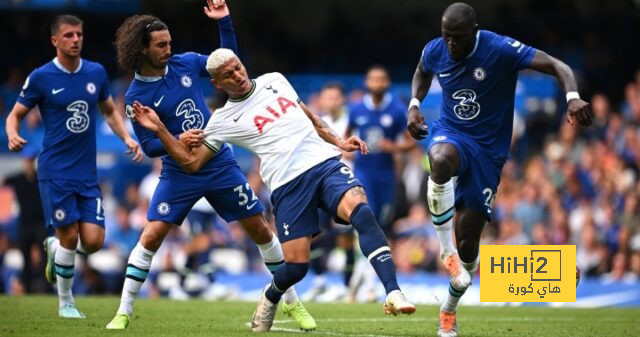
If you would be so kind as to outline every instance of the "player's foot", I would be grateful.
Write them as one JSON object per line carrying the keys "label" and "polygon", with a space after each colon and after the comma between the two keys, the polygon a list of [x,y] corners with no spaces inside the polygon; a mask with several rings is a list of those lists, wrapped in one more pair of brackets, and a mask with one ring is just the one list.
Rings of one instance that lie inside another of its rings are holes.
{"label": "player's foot", "polygon": [[56,283],[55,266],[55,259],[54,261],[55,256],[54,252],[51,246],[56,237],[47,237],[43,242],[44,250],[46,254],[45,277],[46,281],[52,284]]}
{"label": "player's foot", "polygon": [[75,304],[69,303],[68,304],[64,304],[59,310],[59,316],[63,318],[84,319],[86,318],[86,316],[76,308]]}
{"label": "player's foot", "polygon": [[457,337],[457,328],[456,313],[454,312],[440,311],[439,316],[439,320],[438,337]]}
{"label": "player's foot", "polygon": [[265,295],[268,285],[262,292],[261,298],[259,303],[253,315],[251,326],[253,332],[268,332],[272,326],[273,322],[277,309],[277,305],[271,302]]}
{"label": "player's foot", "polygon": [[394,290],[388,294],[384,303],[383,309],[385,314],[390,314],[397,315],[398,313],[407,314],[411,314],[415,312],[416,308],[413,304],[408,301],[403,293],[399,290]]}
{"label": "player's foot", "polygon": [[469,273],[464,268],[461,263],[458,253],[452,253],[452,254],[445,256],[443,260],[443,264],[449,275],[452,286],[455,288],[462,291],[467,289],[471,283],[471,277]]}
{"label": "player's foot", "polygon": [[306,309],[300,301],[298,301],[292,304],[288,304],[283,301],[282,305],[283,311],[285,314],[296,321],[300,329],[306,331],[311,331],[316,329],[317,325],[314,319]]}
{"label": "player's foot", "polygon": [[119,313],[106,325],[106,329],[118,330],[122,330],[126,329],[129,323],[129,319],[130,319],[129,315],[123,313]]}

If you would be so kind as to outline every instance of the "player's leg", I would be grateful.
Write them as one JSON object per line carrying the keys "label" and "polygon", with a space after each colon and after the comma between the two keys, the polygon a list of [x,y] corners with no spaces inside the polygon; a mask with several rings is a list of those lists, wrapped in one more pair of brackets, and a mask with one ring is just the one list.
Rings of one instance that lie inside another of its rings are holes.
{"label": "player's leg", "polygon": [[55,181],[50,180],[40,180],[39,187],[47,226],[53,226],[55,230],[55,237],[46,238],[44,244],[47,257],[46,275],[49,282],[56,280],[59,300],[59,316],[65,318],[85,318],[84,314],[77,310],[72,293],[76,249],[78,242],[80,214],[76,197],[76,182],[64,180]]}
{"label": "player's leg", "polygon": [[141,234],[139,241],[131,252],[127,264],[121,299],[116,315],[111,322],[107,324],[106,328],[119,330],[127,327],[133,311],[133,306],[137,295],[142,285],[147,278],[153,257],[173,225],[163,221],[149,221]]}
{"label": "player's leg", "polygon": [[350,169],[335,159],[324,163],[321,168],[326,174],[322,182],[320,205],[335,216],[337,221],[344,223],[350,223],[358,233],[360,248],[371,264],[383,285],[387,294],[387,299],[384,306],[385,313],[394,314],[401,313],[410,314],[415,311],[415,306],[406,300],[397,283],[396,272],[387,240],[380,227],[371,208],[367,203],[366,193],[359,180],[355,179]]}
{"label": "player's leg", "polygon": [[428,182],[427,199],[435,229],[440,242],[440,256],[453,284],[459,288],[465,288],[469,286],[471,280],[463,269],[454,244],[452,235],[453,221],[453,217],[455,206],[455,188],[453,178],[454,175],[459,172],[462,165],[462,157],[455,144],[449,143],[436,143],[429,149],[429,157],[431,168],[431,174]]}
{"label": "player's leg", "polygon": [[136,297],[149,272],[153,257],[168,233],[175,224],[182,224],[186,216],[197,200],[204,195],[202,189],[207,187],[196,179],[185,175],[179,175],[165,179],[161,179],[151,199],[147,215],[148,223],[144,228],[139,240],[128,258],[124,284],[119,307],[116,315],[106,327],[108,329],[125,329],[128,325],[130,317],[133,311],[133,305]]}
{"label": "player's leg", "polygon": [[[456,211],[455,231],[457,240],[457,248],[463,267],[472,279],[478,266],[479,248],[480,236],[486,220],[486,215],[479,211],[469,208],[464,207]],[[456,312],[458,303],[468,288],[468,286],[463,288],[456,286],[450,283],[447,297],[440,307],[438,337],[453,337],[457,336],[457,328]]]}
{"label": "player's leg", "polygon": [[271,283],[264,288],[260,301],[252,318],[252,330],[255,332],[264,332],[269,331],[272,325],[278,303],[287,289],[292,288],[294,284],[303,279],[307,272],[309,267],[310,246],[311,242],[311,235],[293,239],[285,242],[282,246],[284,253],[285,263],[279,266],[273,274],[273,279]]}

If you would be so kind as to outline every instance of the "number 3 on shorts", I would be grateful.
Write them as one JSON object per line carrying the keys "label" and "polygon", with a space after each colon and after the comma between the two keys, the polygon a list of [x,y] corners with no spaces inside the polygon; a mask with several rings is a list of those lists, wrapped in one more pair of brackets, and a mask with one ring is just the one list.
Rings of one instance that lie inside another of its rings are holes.
{"label": "number 3 on shorts", "polygon": [[238,204],[239,206],[243,206],[247,204],[249,200],[249,198],[248,194],[244,192],[245,190],[252,195],[251,201],[257,200],[258,199],[251,189],[251,188],[248,182],[244,185],[246,186],[240,185],[236,186],[233,190],[238,193],[239,200]]}

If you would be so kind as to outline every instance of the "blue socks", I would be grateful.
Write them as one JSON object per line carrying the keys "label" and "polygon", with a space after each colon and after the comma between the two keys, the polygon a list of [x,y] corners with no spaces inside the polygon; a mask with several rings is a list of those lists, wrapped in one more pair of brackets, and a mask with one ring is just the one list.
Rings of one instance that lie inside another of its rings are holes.
{"label": "blue socks", "polygon": [[385,288],[387,294],[395,290],[400,290],[397,283],[395,266],[392,261],[391,252],[386,239],[376,220],[373,212],[369,205],[365,203],[361,203],[355,208],[350,217],[350,222],[359,234],[359,241],[361,250],[368,259]]}
{"label": "blue socks", "polygon": [[277,268],[273,274],[273,280],[270,286],[265,293],[266,297],[273,303],[278,303],[286,290],[304,278],[309,268],[309,263],[286,263],[286,262]]}

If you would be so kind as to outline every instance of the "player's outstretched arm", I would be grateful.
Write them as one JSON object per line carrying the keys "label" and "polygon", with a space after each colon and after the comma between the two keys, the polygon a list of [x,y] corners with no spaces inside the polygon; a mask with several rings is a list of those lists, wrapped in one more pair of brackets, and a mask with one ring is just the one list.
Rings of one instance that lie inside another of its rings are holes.
{"label": "player's outstretched arm", "polygon": [[351,152],[359,150],[364,154],[368,154],[368,149],[367,144],[358,137],[352,136],[345,140],[336,134],[329,126],[329,125],[313,112],[303,103],[299,102],[300,106],[311,121],[317,133],[323,140],[340,148],[342,151]]}
{"label": "player's outstretched arm", "polygon": [[[182,141],[178,140],[170,133],[157,115],[154,110],[136,101],[133,106],[133,110],[136,122],[145,128],[150,130],[155,133],[160,140],[170,156],[188,173],[192,173],[198,170],[213,157],[214,152],[203,146],[197,147],[192,149]],[[202,130],[195,130],[191,133],[197,135],[203,132]]]}
{"label": "player's outstretched arm", "polygon": [[419,109],[421,101],[426,97],[432,81],[433,74],[425,69],[422,62],[422,58],[421,58],[416,68],[412,81],[412,99],[409,105],[408,120],[407,128],[412,137],[419,140],[425,138],[428,133],[427,126]]}
{"label": "player's outstretched arm", "polygon": [[572,125],[575,117],[582,126],[590,126],[593,118],[592,112],[589,104],[581,99],[578,94],[577,82],[571,69],[568,65],[542,51],[537,50],[529,66],[529,68],[548,74],[553,75],[560,83],[567,96],[568,103],[567,110],[567,121]]}
{"label": "player's outstretched arm", "polygon": [[108,124],[115,134],[124,142],[128,149],[126,153],[132,155],[135,162],[141,161],[143,157],[143,154],[139,144],[131,137],[127,131],[121,114],[116,110],[115,105],[111,96],[108,97],[108,98],[99,103],[99,107],[105,118]]}
{"label": "player's outstretched arm", "polygon": [[31,109],[20,103],[16,102],[13,108],[9,114],[7,118],[5,128],[8,140],[8,147],[10,151],[20,151],[27,142],[26,140],[22,138],[19,134],[20,124],[26,115]]}

